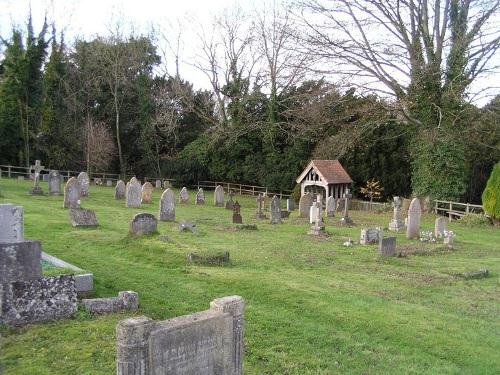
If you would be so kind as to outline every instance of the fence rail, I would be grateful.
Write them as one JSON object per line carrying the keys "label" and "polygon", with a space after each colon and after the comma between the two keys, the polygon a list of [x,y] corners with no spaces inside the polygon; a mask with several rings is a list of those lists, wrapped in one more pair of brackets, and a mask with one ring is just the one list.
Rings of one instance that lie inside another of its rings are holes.
{"label": "fence rail", "polygon": [[218,181],[198,181],[197,187],[207,189],[216,189],[217,185],[221,185],[227,192],[231,190],[241,195],[257,195],[263,193],[267,195],[276,195],[280,197],[280,199],[285,198],[291,197],[292,190],[281,190],[278,192],[270,191],[267,187],[226,182]]}
{"label": "fence rail", "polygon": [[468,203],[464,203],[448,201],[434,200],[434,210],[435,214],[448,216],[450,221],[455,217],[461,218],[465,215],[470,213],[481,214],[485,213],[482,205],[476,205]]}

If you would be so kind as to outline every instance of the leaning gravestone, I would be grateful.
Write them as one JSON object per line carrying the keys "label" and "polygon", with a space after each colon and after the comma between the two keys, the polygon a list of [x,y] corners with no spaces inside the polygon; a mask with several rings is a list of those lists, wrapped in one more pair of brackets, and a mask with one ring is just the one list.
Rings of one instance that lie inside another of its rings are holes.
{"label": "leaning gravestone", "polygon": [[76,178],[72,177],[65,183],[64,193],[64,197],[63,208],[80,208],[80,193],[81,191]]}
{"label": "leaning gravestone", "polygon": [[205,201],[205,199],[204,192],[202,188],[199,188],[197,193],[196,196],[196,205],[204,205]]}
{"label": "leaning gravestone", "polygon": [[162,194],[159,205],[159,217],[160,221],[175,221],[175,200],[173,191],[168,187]]}
{"label": "leaning gravestone", "polygon": [[147,181],[142,185],[141,202],[141,203],[145,203],[147,204],[151,203],[152,199],[152,194],[154,189],[151,183]]}
{"label": "leaning gravestone", "polygon": [[130,233],[136,235],[141,235],[153,233],[157,233],[157,220],[155,216],[151,214],[147,213],[140,213],[135,215],[130,223]]}
{"label": "leaning gravestone", "polygon": [[130,318],[119,322],[116,327],[116,365],[117,375],[243,375],[243,367],[244,344],[243,339],[244,311],[244,300],[238,296],[231,296],[213,300],[210,304],[210,309],[189,315],[174,318],[164,321],[155,321],[143,316]]}
{"label": "leaning gravestone", "polygon": [[443,217],[438,217],[440,218],[436,218],[435,223],[434,236],[437,238],[443,238],[446,228],[446,219]]}
{"label": "leaning gravestone", "polygon": [[115,188],[115,199],[120,200],[125,198],[126,191],[126,187],[125,183],[121,180],[119,180],[116,185]]}
{"label": "leaning gravestone", "polygon": [[223,207],[224,205],[224,190],[222,186],[220,185],[219,185],[215,188],[214,197],[214,205],[217,207]]}
{"label": "leaning gravestone", "polygon": [[276,195],[271,199],[270,208],[270,223],[273,224],[280,224],[282,223],[281,216],[281,209],[280,200]]}
{"label": "leaning gravestone", "polygon": [[379,253],[384,256],[395,256],[396,254],[396,237],[389,237],[385,238],[382,238],[379,243]]}
{"label": "leaning gravestone", "polygon": [[299,205],[299,211],[300,217],[306,218],[309,216],[310,210],[310,206],[311,208],[313,201],[313,195],[307,192],[300,198]]}
{"label": "leaning gravestone", "polygon": [[126,197],[125,206],[129,208],[141,208],[142,192],[142,187],[139,181],[133,176],[126,187]]}
{"label": "leaning gravestone", "polygon": [[180,192],[179,195],[179,202],[182,204],[188,203],[189,198],[188,191],[186,187],[183,187]]}
{"label": "leaning gravestone", "polygon": [[408,239],[418,238],[420,233],[421,211],[420,202],[418,198],[414,198],[411,202],[409,207],[408,214],[407,226],[406,237]]}
{"label": "leaning gravestone", "polygon": [[334,197],[332,196],[331,196],[327,198],[326,203],[326,216],[329,217],[333,217],[335,216],[336,206],[336,201]]}
{"label": "leaning gravestone", "polygon": [[49,195],[60,195],[61,193],[61,185],[62,177],[57,170],[52,170],[48,175]]}
{"label": "leaning gravestone", "polygon": [[83,209],[70,209],[70,219],[73,227],[94,227],[99,225],[97,221],[95,213],[93,210]]}
{"label": "leaning gravestone", "polygon": [[394,209],[393,213],[393,217],[390,223],[388,228],[389,230],[399,232],[400,230],[404,229],[404,223],[402,219],[401,218],[401,210],[402,202],[400,197],[395,196],[393,199],[393,205]]}
{"label": "leaning gravestone", "polygon": [[89,192],[89,188],[90,180],[88,175],[86,172],[82,172],[77,176],[78,185],[80,189],[80,193],[82,197],[84,197],[88,196]]}

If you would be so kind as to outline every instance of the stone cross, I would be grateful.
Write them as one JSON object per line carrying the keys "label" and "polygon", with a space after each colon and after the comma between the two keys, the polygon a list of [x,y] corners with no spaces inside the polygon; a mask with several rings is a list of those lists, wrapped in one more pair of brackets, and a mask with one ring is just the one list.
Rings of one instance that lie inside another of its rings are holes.
{"label": "stone cross", "polygon": [[344,206],[343,215],[341,219],[341,224],[345,225],[350,224],[352,223],[352,219],[348,217],[348,205],[349,199],[353,198],[352,197],[352,195],[349,191],[349,189],[346,189],[346,191],[343,195],[344,202]]}
{"label": "stone cross", "polygon": [[257,219],[261,220],[266,218],[263,212],[263,205],[264,199],[262,195],[260,193],[256,199],[257,204],[258,204],[257,208],[256,217]]}
{"label": "stone cross", "polygon": [[41,164],[40,160],[36,160],[35,165],[30,166],[30,171],[34,169],[34,184],[32,189],[30,193],[36,195],[41,195],[44,193],[39,185],[40,173],[45,167],[41,165]]}
{"label": "stone cross", "polygon": [[394,208],[393,217],[390,223],[389,224],[389,230],[398,232],[402,229],[404,228],[404,224],[402,220],[401,219],[401,204],[402,206],[401,198],[397,196],[396,195],[393,199],[393,204]]}

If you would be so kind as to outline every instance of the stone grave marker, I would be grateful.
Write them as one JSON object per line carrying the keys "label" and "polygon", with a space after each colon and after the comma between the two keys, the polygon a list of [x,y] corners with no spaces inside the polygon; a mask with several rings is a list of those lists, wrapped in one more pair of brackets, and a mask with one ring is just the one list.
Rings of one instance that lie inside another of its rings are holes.
{"label": "stone grave marker", "polygon": [[326,216],[329,217],[333,217],[335,216],[336,206],[336,199],[332,196],[331,196],[327,198],[326,203]]}
{"label": "stone grave marker", "polygon": [[63,208],[80,208],[80,193],[81,191],[76,178],[72,177],[65,183],[64,193],[64,197]]}
{"label": "stone grave marker", "polygon": [[438,217],[435,221],[435,225],[434,234],[435,238],[443,238],[445,233],[446,227],[446,218],[442,217]]}
{"label": "stone grave marker", "polygon": [[158,189],[162,189],[162,181],[158,179],[156,180],[155,181],[155,188]]}
{"label": "stone grave marker", "polygon": [[95,213],[93,210],[85,209],[76,209],[72,208],[69,212],[71,222],[73,227],[94,227],[99,225],[97,221]]}
{"label": "stone grave marker", "polygon": [[146,182],[142,185],[141,194],[141,203],[143,203],[148,204],[152,202],[152,194],[154,189],[152,185],[148,180],[147,182]]}
{"label": "stone grave marker", "polygon": [[400,197],[395,196],[393,199],[393,205],[394,209],[393,213],[393,217],[389,225],[388,230],[398,232],[404,229],[404,223],[402,219],[401,218],[401,210],[402,202]]}
{"label": "stone grave marker", "polygon": [[214,205],[217,207],[223,207],[224,205],[224,190],[222,186],[221,185],[217,185],[214,192]]}
{"label": "stone grave marker", "polygon": [[196,195],[196,205],[204,205],[205,201],[205,198],[203,189],[200,187]]}
{"label": "stone grave marker", "polygon": [[395,256],[396,254],[396,237],[385,237],[387,238],[382,238],[379,243],[379,253],[384,256]]}
{"label": "stone grave marker", "polygon": [[78,175],[77,179],[78,185],[80,189],[80,194],[83,198],[84,197],[88,196],[89,192],[89,190],[90,180],[88,175],[86,172],[82,172]]}
{"label": "stone grave marker", "polygon": [[256,199],[257,204],[256,219],[259,220],[265,220],[266,218],[266,216],[263,211],[263,207],[264,199],[262,195],[262,194],[259,193],[257,198]]}
{"label": "stone grave marker", "polygon": [[143,235],[157,232],[157,220],[155,216],[151,214],[147,213],[140,213],[135,215],[130,223],[130,233],[136,235]]}
{"label": "stone grave marker", "polygon": [[233,211],[232,222],[238,224],[242,224],[242,218],[240,212],[241,207],[238,201],[236,201],[233,206]]}
{"label": "stone grave marker", "polygon": [[8,204],[0,204],[0,243],[8,243],[22,241],[24,240],[24,228],[23,209],[22,207],[7,203]]}
{"label": "stone grave marker", "polygon": [[122,311],[134,311],[138,309],[139,303],[138,293],[131,291],[120,291],[117,297],[102,298],[88,299],[82,299],[82,303],[86,311],[92,314],[101,314],[112,313]]}
{"label": "stone grave marker", "polygon": [[179,231],[182,232],[187,232],[196,233],[197,231],[196,224],[186,221],[182,221],[179,225]]}
{"label": "stone grave marker", "polygon": [[371,244],[378,244],[383,236],[382,230],[379,228],[364,228],[366,229],[361,229],[360,238],[360,244],[364,245]]}
{"label": "stone grave marker", "polygon": [[233,196],[233,192],[230,190],[228,194],[229,197],[225,204],[225,208],[229,210],[232,210],[233,208],[234,202],[232,198]]}
{"label": "stone grave marker", "polygon": [[287,211],[293,211],[295,208],[295,204],[293,199],[289,198],[290,199],[287,199],[286,203],[287,207]]}
{"label": "stone grave marker", "polygon": [[408,215],[406,235],[406,239],[411,239],[418,238],[420,233],[421,211],[420,202],[418,198],[414,198],[411,202],[408,211]]}
{"label": "stone grave marker", "polygon": [[119,180],[116,185],[115,188],[115,199],[120,200],[125,198],[126,190],[126,186],[124,182],[125,181]]}
{"label": "stone grave marker", "polygon": [[139,181],[133,176],[130,181],[126,184],[125,206],[129,208],[141,208],[142,192],[142,187]]}
{"label": "stone grave marker", "polygon": [[188,191],[186,187],[183,187],[180,192],[179,195],[179,202],[182,204],[188,203],[189,198]]}
{"label": "stone grave marker", "polygon": [[[407,215],[411,201],[411,199],[404,198],[402,199],[401,208],[401,212],[405,215]],[[405,217],[406,219],[406,216]]]}
{"label": "stone grave marker", "polygon": [[30,168],[30,174],[32,169],[34,172],[34,176],[33,180],[34,184],[32,189],[30,190],[30,194],[33,195],[42,195],[44,194],[42,189],[39,185],[40,179],[40,173],[45,167],[41,165],[41,164],[40,160],[36,160],[34,166],[33,164]]}
{"label": "stone grave marker", "polygon": [[281,209],[280,200],[276,195],[271,199],[270,206],[270,223],[273,224],[280,224],[282,223],[281,214]]}
{"label": "stone grave marker", "polygon": [[344,207],[342,217],[340,221],[341,226],[342,225],[349,225],[353,223],[352,219],[349,216],[348,208],[349,206],[349,201],[352,197],[352,195],[349,191],[349,189],[346,189],[346,191],[343,196],[344,203]]}
{"label": "stone grave marker", "polygon": [[168,187],[162,194],[159,204],[159,217],[160,221],[175,221],[175,200],[173,191]]}
{"label": "stone grave marker", "polygon": [[112,187],[113,185],[113,181],[109,179],[107,179],[106,182],[106,186],[108,187]]}
{"label": "stone grave marker", "polygon": [[321,235],[325,233],[325,229],[322,215],[322,210],[321,203],[317,201],[312,203],[313,204],[310,209],[310,222],[312,225],[308,233],[308,234],[317,236]]}
{"label": "stone grave marker", "polygon": [[55,170],[51,170],[48,175],[49,195],[60,195],[61,193],[61,187],[62,177],[59,173],[59,172]]}
{"label": "stone grave marker", "polygon": [[299,213],[300,217],[305,218],[309,217],[310,211],[310,207],[312,206],[313,200],[313,195],[308,192],[301,196],[299,203]]}
{"label": "stone grave marker", "polygon": [[116,327],[116,366],[118,375],[242,375],[244,349],[243,336],[244,314],[244,300],[238,296],[231,296],[213,300],[210,304],[210,309],[189,315],[174,318],[164,321],[155,321],[143,316],[130,318],[119,322]]}
{"label": "stone grave marker", "polygon": [[310,224],[312,224],[316,223],[318,216],[320,216],[319,214],[321,211],[321,207],[320,203],[314,201],[310,208],[309,217]]}

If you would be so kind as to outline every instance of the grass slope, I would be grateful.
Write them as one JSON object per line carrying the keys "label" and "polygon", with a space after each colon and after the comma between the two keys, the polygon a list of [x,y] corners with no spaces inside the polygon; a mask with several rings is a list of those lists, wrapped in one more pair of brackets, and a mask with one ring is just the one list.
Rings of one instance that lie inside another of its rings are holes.
{"label": "grass slope", "polygon": [[[468,228],[457,223],[448,226],[457,233],[455,251],[433,251],[428,255],[415,255],[402,258],[381,258],[375,246],[342,247],[342,243],[350,237],[357,241],[362,225],[387,227],[391,213],[377,214],[351,212],[357,226],[350,228],[337,227],[338,217],[327,219],[326,224],[330,237],[319,240],[306,235],[309,225],[295,210],[282,226],[258,222],[258,231],[234,231],[229,210],[213,207],[211,193],[206,193],[207,205],[194,206],[194,193],[190,192],[190,204],[177,206],[177,219],[196,222],[199,234],[179,233],[177,223],[159,222],[159,233],[169,237],[169,242],[161,242],[154,236],[136,238],[128,236],[128,224],[134,214],[140,212],[156,213],[161,192],[155,189],[152,203],[140,209],[126,209],[123,201],[114,200],[114,190],[106,187],[91,187],[90,197],[83,199],[83,207],[95,210],[100,226],[96,229],[75,229],[70,226],[68,211],[62,208],[62,197],[28,196],[29,182],[2,179],[1,183],[4,196],[0,203],[12,202],[24,206],[26,238],[40,240],[44,251],[94,273],[95,297],[115,296],[119,290],[133,290],[139,292],[141,307],[137,314],[116,314],[100,317],[91,317],[80,311],[74,319],[26,327],[19,330],[2,328],[0,370],[6,375],[45,374],[113,374],[115,370],[115,350],[114,329],[117,322],[129,316],[143,314],[160,320],[207,309],[211,299],[236,294],[245,297],[245,374],[500,374],[500,233],[496,228]],[[185,262],[187,252],[220,252],[228,250],[233,264],[225,267],[190,265]],[[244,223],[254,223],[255,201],[250,197],[236,197],[242,205]],[[455,274],[488,267],[491,276],[478,280],[463,280]],[[421,246],[404,239],[404,234],[396,234],[398,246]],[[433,229],[434,215],[424,215],[423,229]]]}

